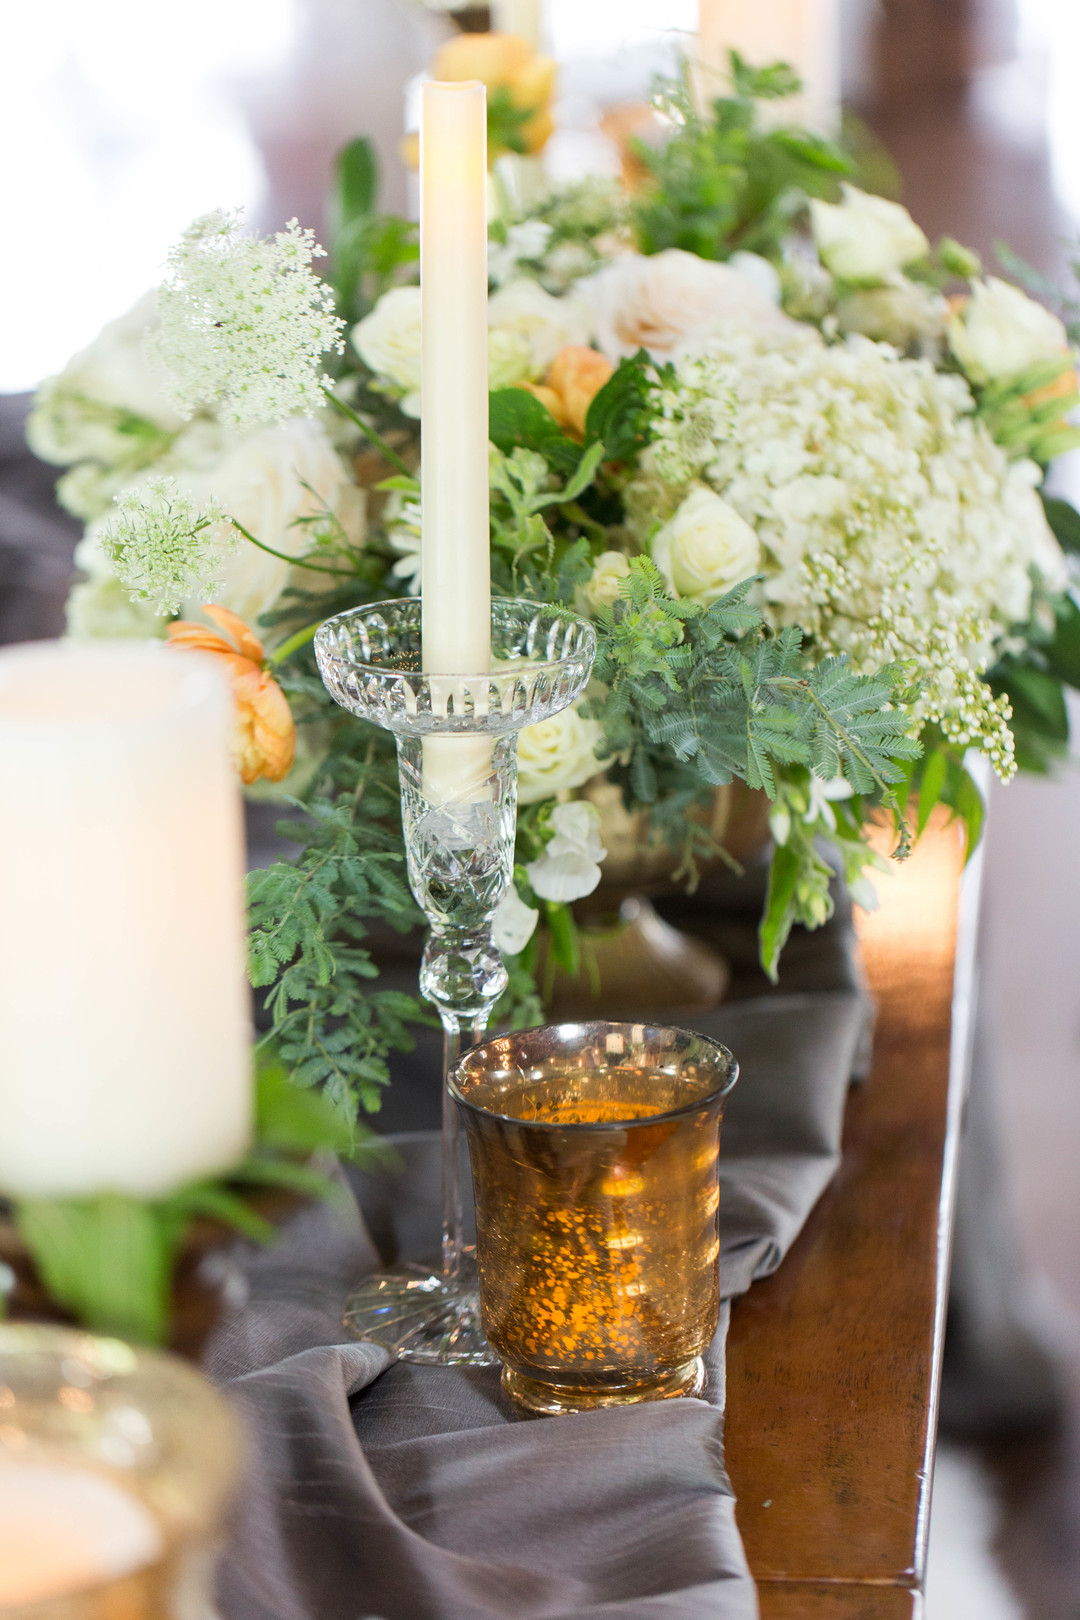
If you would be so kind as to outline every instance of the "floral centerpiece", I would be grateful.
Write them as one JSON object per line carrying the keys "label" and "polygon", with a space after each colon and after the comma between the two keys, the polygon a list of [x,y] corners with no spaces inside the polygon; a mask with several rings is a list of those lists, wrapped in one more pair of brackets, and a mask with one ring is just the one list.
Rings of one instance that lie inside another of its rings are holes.
{"label": "floral centerpiece", "polygon": [[[612,794],[671,848],[675,878],[692,885],[702,862],[722,854],[707,806],[735,778],[768,795],[774,854],[761,932],[762,961],[773,976],[790,927],[824,922],[837,868],[860,903],[873,905],[871,823],[891,816],[901,856],[939,802],[963,819],[973,848],[983,808],[964,756],[980,748],[1001,776],[1050,764],[1068,743],[1062,684],[1080,681],[1080,614],[1070,593],[1066,551],[1080,549],[1080,516],[1040,488],[1048,461],[1080,440],[1066,418],[1077,400],[1070,336],[1061,319],[948,239],[933,247],[900,204],[861,189],[856,159],[834,144],[757,116],[757,103],[797,87],[782,66],[754,72],[732,57],[733,91],[702,114],[679,85],[661,93],[669,138],[635,152],[646,179],[634,193],[595,181],[549,192],[525,213],[503,200],[490,232],[492,584],[500,593],[575,604],[601,632],[594,684],[580,705],[521,736],[517,883],[498,920],[513,966],[508,1017],[537,1019],[534,925],[543,913],[557,960],[572,969],[577,950],[570,904],[597,887],[606,853],[599,803]],[[318,621],[348,605],[418,590],[420,319],[415,226],[378,212],[372,149],[358,140],[336,169],[329,282],[314,275],[315,241],[295,223],[269,242],[245,237],[233,215],[199,220],[172,254],[166,283],[42,388],[29,428],[34,449],[67,467],[59,495],[88,524],[68,613],[72,634],[160,635],[217,652],[236,675],[238,763],[246,781],[277,780],[306,815],[289,825],[303,852],[252,877],[252,978],[268,990],[273,1043],[296,1079],[375,1108],[390,1046],[405,1044],[413,1002],[374,985],[368,926],[417,920],[402,879],[393,764],[384,739],[331,704],[316,677],[309,645]],[[549,79],[493,48],[494,116],[527,140]],[[202,608],[218,629],[191,624]]]}

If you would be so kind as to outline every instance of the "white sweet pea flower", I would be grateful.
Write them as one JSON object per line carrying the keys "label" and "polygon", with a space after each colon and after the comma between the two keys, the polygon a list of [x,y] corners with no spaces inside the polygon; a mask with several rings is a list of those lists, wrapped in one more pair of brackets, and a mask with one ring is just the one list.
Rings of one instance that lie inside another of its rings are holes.
{"label": "white sweet pea flower", "polygon": [[364,362],[380,379],[402,395],[400,402],[404,414],[418,418],[420,413],[421,359],[421,293],[418,285],[392,288],[380,298],[369,314],[352,328],[350,339],[354,348]]}
{"label": "white sweet pea flower", "polygon": [[1046,360],[1067,358],[1069,345],[1065,327],[1057,317],[1018,288],[993,276],[972,283],[971,298],[949,319],[947,331],[951,349],[967,374],[975,382],[984,383],[1021,374]]}
{"label": "white sweet pea flower", "polygon": [[808,806],[803,818],[808,824],[820,820],[831,832],[836,830],[836,818],[831,804],[851,798],[854,791],[850,783],[840,775],[825,782],[814,773],[810,776]]}
{"label": "white sweet pea flower", "polygon": [[586,896],[595,890],[601,878],[600,864],[607,852],[600,838],[600,818],[596,807],[584,800],[556,806],[552,814],[552,822],[555,832],[541,856],[526,867],[531,885],[539,897],[554,902],[567,903]]}
{"label": "white sweet pea flower", "polygon": [[[589,308],[574,296],[553,297],[534,279],[522,277],[508,283],[493,294],[488,303],[489,344],[496,334],[511,334],[527,343],[530,357],[530,378],[537,379],[544,375],[560,350],[568,346],[588,345],[592,324]],[[497,341],[506,342],[501,335]]]}
{"label": "white sweet pea flower", "polygon": [[557,714],[526,728],[520,733],[518,747],[518,799],[523,805],[536,802],[582,785],[602,768],[596,755],[603,733],[602,724],[584,716],[575,705]]}
{"label": "white sweet pea flower", "polygon": [[391,577],[401,581],[410,596],[418,596],[421,590],[422,558],[421,508],[419,500],[404,499],[398,491],[391,495],[386,514],[386,536],[398,559],[390,569]]}
{"label": "white sweet pea flower", "polygon": [[516,274],[520,261],[536,262],[542,260],[553,231],[553,226],[539,220],[527,220],[510,226],[507,230],[505,242],[488,241],[488,279],[497,287],[501,287]]}
{"label": "white sweet pea flower", "polygon": [[843,202],[837,206],[815,199],[810,202],[812,231],[821,259],[833,274],[843,280],[870,283],[884,280],[909,264],[925,256],[929,250],[928,239],[903,206],[881,197],[870,195],[846,183],[842,185]]}
{"label": "white sweet pea flower", "polygon": [[674,514],[652,539],[650,553],[676,595],[711,604],[737,583],[757,571],[761,550],[754,530],[727,501],[704,486],[697,487],[683,501]]}
{"label": "white sweet pea flower", "polygon": [[497,949],[504,955],[517,955],[522,951],[534,932],[539,916],[538,910],[525,904],[515,886],[511,884],[497,907],[492,922],[492,939]]}

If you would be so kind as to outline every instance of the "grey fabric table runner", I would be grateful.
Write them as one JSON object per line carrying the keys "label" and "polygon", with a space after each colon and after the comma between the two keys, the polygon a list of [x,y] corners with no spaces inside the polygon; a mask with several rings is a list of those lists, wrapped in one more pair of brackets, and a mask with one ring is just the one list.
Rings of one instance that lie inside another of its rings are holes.
{"label": "grey fabric table runner", "polygon": [[[438,1223],[438,1138],[431,1132],[396,1137],[402,1162],[397,1172],[353,1179],[363,1215],[348,1223],[324,1209],[305,1209],[286,1230],[281,1244],[249,1259],[247,1302],[222,1323],[208,1349],[207,1369],[228,1386],[248,1423],[251,1464],[222,1573],[220,1604],[224,1620],[681,1620],[749,1620],[758,1613],[723,1460],[723,1361],[728,1305],[710,1353],[706,1396],[553,1419],[523,1419],[501,1398],[497,1370],[395,1365],[374,1345],[341,1343],[340,1306],[349,1286],[378,1263],[369,1224],[384,1251],[431,1252]],[[775,1269],[836,1168],[845,1094],[865,1023],[866,1004],[857,991],[841,989],[742,1000],[694,1022],[732,1048],[743,1068],[721,1132],[721,1291],[726,1302]]]}

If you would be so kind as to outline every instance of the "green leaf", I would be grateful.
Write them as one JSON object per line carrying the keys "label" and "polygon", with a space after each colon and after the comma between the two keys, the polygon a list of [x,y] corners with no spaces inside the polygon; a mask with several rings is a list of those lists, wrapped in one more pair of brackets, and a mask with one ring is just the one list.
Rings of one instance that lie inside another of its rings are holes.
{"label": "green leaf", "polygon": [[104,1194],[92,1200],[19,1200],[14,1207],[18,1228],[33,1257],[49,1295],[96,1332],[112,1334],[151,1344],[162,1344],[167,1336],[171,1260],[165,1228],[154,1206],[117,1194]]}
{"label": "green leaf", "polygon": [[918,836],[922,835],[933,809],[941,799],[946,780],[950,756],[946,749],[938,748],[928,755],[922,774],[919,796],[916,826]]}
{"label": "green leaf", "polygon": [[581,449],[558,425],[546,407],[533,394],[522,388],[513,387],[493,391],[489,397],[489,439],[507,456],[516,448],[535,451],[542,455],[552,468],[564,476],[572,476],[577,469],[581,458]]}
{"label": "green leaf", "polygon": [[1048,671],[1059,680],[1076,689],[1080,689],[1080,609],[1072,597],[1065,597],[1056,606],[1056,623],[1053,637],[1043,650]]}
{"label": "green leaf", "polygon": [[577,469],[558,498],[560,502],[564,503],[576,500],[593,481],[599,466],[604,457],[604,443],[596,442],[587,447],[581,457]]}
{"label": "green leaf", "polygon": [[580,939],[573,914],[569,906],[558,902],[544,901],[543,906],[551,944],[551,953],[554,960],[566,973],[576,977],[581,965]]}
{"label": "green leaf", "polygon": [[339,150],[334,161],[332,187],[330,202],[332,227],[335,232],[345,223],[358,217],[371,214],[375,208],[379,185],[378,162],[373,141],[368,137],[356,137]]}
{"label": "green leaf", "polygon": [[797,852],[788,845],[776,845],[770,868],[764,914],[759,926],[759,946],[761,963],[772,982],[777,983],[779,957],[788,938],[796,915],[794,896],[800,869],[800,861]]}
{"label": "green leaf", "polygon": [[632,459],[648,440],[648,424],[651,399],[650,360],[642,349],[634,358],[621,360],[616,370],[591,401],[586,417],[585,437],[587,446],[601,442],[606,460],[623,461]]}
{"label": "green leaf", "polygon": [[293,1085],[280,1058],[272,1057],[260,1066],[256,1086],[256,1140],[260,1147],[298,1153],[328,1152],[350,1156],[356,1144],[355,1123],[327,1096],[318,1090],[301,1090]]}

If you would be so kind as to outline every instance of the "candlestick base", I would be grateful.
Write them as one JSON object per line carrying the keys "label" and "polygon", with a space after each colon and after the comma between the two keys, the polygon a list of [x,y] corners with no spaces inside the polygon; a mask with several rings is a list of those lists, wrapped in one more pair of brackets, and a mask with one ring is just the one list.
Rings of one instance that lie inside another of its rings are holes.
{"label": "candlestick base", "polygon": [[419,1265],[405,1265],[375,1274],[362,1282],[349,1298],[343,1323],[352,1337],[377,1343],[402,1359],[423,1364],[493,1366],[498,1360],[488,1345],[481,1326],[478,1293],[461,1282]]}
{"label": "candlestick base", "polygon": [[[421,603],[409,599],[369,604],[326,621],[314,637],[323,682],[343,708],[392,732],[397,741],[403,829],[410,886],[431,927],[420,975],[420,993],[438,1008],[445,1032],[444,1076],[457,1061],[463,1042],[479,1040],[508,978],[491,934],[495,912],[512,881],[516,827],[517,733],[573,704],[588,682],[596,643],[592,625],[557,605],[497,599],[491,603],[491,669],[471,674],[443,675],[423,672]],[[467,1178],[455,1109],[444,1097],[442,1269],[398,1268],[366,1279],[349,1301],[344,1322],[352,1335],[381,1344],[403,1359],[424,1363],[494,1365],[496,1358],[483,1339],[472,1252],[462,1240]]]}

